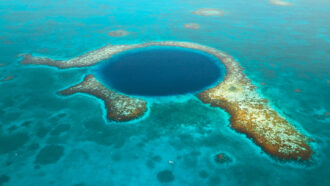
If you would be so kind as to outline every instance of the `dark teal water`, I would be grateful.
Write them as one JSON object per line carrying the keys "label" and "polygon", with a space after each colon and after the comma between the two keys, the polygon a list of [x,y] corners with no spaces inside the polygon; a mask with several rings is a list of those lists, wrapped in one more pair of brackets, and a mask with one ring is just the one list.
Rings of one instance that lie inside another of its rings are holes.
{"label": "dark teal water", "polygon": [[108,86],[125,94],[131,95],[148,96],[164,96],[177,95],[191,93],[195,93],[213,85],[221,79],[223,78],[225,72],[222,63],[212,56],[208,55],[192,50],[182,49],[175,47],[148,47],[145,49],[126,52],[116,57],[113,57],[102,64],[98,67],[97,72],[99,75]]}
{"label": "dark teal water", "polygon": [[[330,49],[329,0],[289,0],[295,5],[290,7],[281,7],[272,5],[266,0],[207,0],[173,0],[159,1],[141,0],[137,1],[117,0],[72,0],[44,1],[40,0],[18,1],[4,1],[0,2],[0,63],[7,64],[0,67],[0,79],[14,75],[14,79],[0,83],[0,184],[12,186],[23,185],[103,185],[238,185],[315,185],[320,186],[329,185],[330,149]],[[82,94],[65,97],[57,95],[56,92],[81,81],[85,75],[94,72],[93,68],[59,70],[55,68],[36,66],[20,66],[18,54],[29,53],[61,59],[70,58],[109,44],[137,43],[162,40],[190,41],[213,47],[226,52],[235,57],[243,68],[245,73],[259,88],[259,92],[269,99],[270,103],[287,118],[291,120],[298,129],[314,139],[313,148],[315,153],[311,162],[304,164],[289,162],[280,162],[270,157],[244,135],[237,133],[229,127],[229,115],[221,109],[202,104],[199,100],[186,96],[175,102],[160,103],[156,102],[149,105],[150,112],[146,118],[129,124],[116,124],[105,120],[104,104],[96,98]],[[207,7],[221,9],[228,13],[222,17],[202,17],[189,13],[197,9]],[[219,164],[214,162],[214,155],[222,151],[229,155],[233,161],[227,164]],[[107,33],[117,29],[126,29],[132,33],[124,37],[109,37]],[[195,22],[201,24],[201,30],[189,30],[182,27],[182,23]]]}

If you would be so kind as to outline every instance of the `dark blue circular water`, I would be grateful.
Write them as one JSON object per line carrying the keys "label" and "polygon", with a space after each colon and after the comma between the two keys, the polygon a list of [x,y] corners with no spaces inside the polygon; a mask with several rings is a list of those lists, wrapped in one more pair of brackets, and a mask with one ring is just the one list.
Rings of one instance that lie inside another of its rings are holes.
{"label": "dark blue circular water", "polygon": [[97,69],[97,73],[105,84],[116,90],[128,95],[151,96],[166,96],[193,93],[203,90],[221,79],[224,75],[224,68],[221,67],[221,63],[214,56],[194,50],[190,50],[177,47],[146,47],[146,48],[127,51],[117,55],[102,63]]}

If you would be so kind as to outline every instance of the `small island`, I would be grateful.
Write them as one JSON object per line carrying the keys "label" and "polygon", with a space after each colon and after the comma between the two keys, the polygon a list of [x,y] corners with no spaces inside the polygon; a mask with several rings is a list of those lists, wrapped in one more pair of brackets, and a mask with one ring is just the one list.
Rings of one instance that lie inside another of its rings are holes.
{"label": "small island", "polygon": [[[141,48],[151,46],[167,46],[180,47],[198,50],[214,56],[222,62],[226,68],[226,73],[224,79],[220,83],[213,87],[201,92],[197,96],[201,101],[212,106],[219,107],[225,110],[231,115],[230,120],[230,126],[236,131],[244,134],[250,138],[266,152],[271,155],[279,159],[292,160],[307,160],[311,158],[313,152],[309,144],[310,139],[304,135],[282,115],[274,109],[262,95],[257,90],[255,85],[245,76],[239,63],[231,56],[223,52],[213,48],[189,42],[163,41],[161,42],[151,42],[139,44],[123,45],[112,45],[103,47],[74,58],[63,61],[40,57],[34,57],[29,54],[23,55],[22,64],[32,64],[53,66],[59,68],[84,67],[94,65],[119,53],[133,49]],[[123,95],[104,86],[92,75],[87,75],[83,81],[79,84],[59,92],[65,96],[77,92],[83,92],[98,97],[104,101],[107,109],[108,118],[118,121],[127,121],[138,117],[144,114],[146,110],[146,101],[129,96]]]}

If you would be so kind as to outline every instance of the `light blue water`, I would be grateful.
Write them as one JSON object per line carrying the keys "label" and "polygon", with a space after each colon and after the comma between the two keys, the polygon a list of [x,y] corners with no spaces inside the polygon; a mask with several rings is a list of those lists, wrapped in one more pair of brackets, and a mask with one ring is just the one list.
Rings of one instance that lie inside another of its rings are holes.
{"label": "light blue water", "polygon": [[[329,2],[325,0],[308,1],[304,0],[292,0],[293,7],[280,7],[271,5],[267,0],[235,1],[200,0],[134,1],[113,0],[75,1],[51,1],[32,0],[28,1],[0,1],[0,63],[8,64],[0,67],[0,77],[14,76],[14,79],[0,83],[0,183],[4,185],[162,185],[157,175],[162,171],[171,172],[174,178],[164,185],[329,185],[330,127],[330,83],[330,66],[329,27],[330,13]],[[102,102],[95,98],[81,94],[68,97],[57,96],[56,92],[80,81],[92,69],[86,68],[62,70],[47,67],[33,66],[20,66],[18,53],[30,53],[63,59],[75,56],[108,44],[137,43],[156,40],[166,40],[189,41],[211,46],[229,53],[239,61],[248,77],[259,87],[260,93],[269,99],[272,105],[306,134],[315,140],[313,146],[315,153],[311,162],[306,164],[279,162],[270,157],[243,135],[237,133],[229,127],[229,115],[222,110],[204,105],[196,99],[179,102],[156,103],[150,104],[150,113],[148,117],[136,123],[130,124],[112,124],[104,120],[104,111]],[[206,17],[189,14],[193,10],[206,7],[223,9],[227,14],[222,17]],[[224,165],[214,163],[214,155],[222,151],[231,156],[234,162]],[[107,32],[118,29],[126,29],[132,33],[125,37],[108,37]],[[201,24],[201,30],[187,30],[181,25],[188,22],[195,22]],[[169,164],[169,160],[176,162]]]}
{"label": "light blue water", "polygon": [[223,79],[225,72],[225,67],[218,59],[213,56],[205,54],[204,53],[177,47],[147,47],[147,48],[125,52],[121,54],[105,61],[96,67],[96,73],[104,83],[113,89],[128,95],[149,96],[165,96],[178,95],[192,93],[197,93],[218,83]]}

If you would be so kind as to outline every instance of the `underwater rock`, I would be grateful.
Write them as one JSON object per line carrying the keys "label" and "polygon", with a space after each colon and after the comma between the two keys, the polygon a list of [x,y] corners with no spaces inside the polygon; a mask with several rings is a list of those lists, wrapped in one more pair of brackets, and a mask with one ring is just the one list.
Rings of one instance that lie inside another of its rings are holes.
{"label": "underwater rock", "polygon": [[172,172],[173,171],[168,170],[164,170],[159,172],[158,171],[157,178],[159,182],[164,183],[172,182],[175,178]]}
{"label": "underwater rock", "polygon": [[38,149],[39,149],[40,145],[39,147],[39,144],[35,143],[33,143],[29,145],[28,148],[29,150],[34,151]]}
{"label": "underwater rock", "polygon": [[213,8],[200,8],[202,9],[198,9],[190,13],[197,15],[204,16],[223,16],[224,14],[225,13],[221,10]]}
{"label": "underwater rock", "polygon": [[16,150],[24,146],[29,140],[30,139],[28,134],[26,133],[21,132],[10,135],[0,135],[0,154],[8,153]]}
{"label": "underwater rock", "polygon": [[201,170],[199,173],[199,175],[200,177],[205,179],[206,178],[209,176],[207,172],[205,170]]}
{"label": "underwater rock", "polygon": [[5,176],[4,174],[0,176],[0,186],[1,186],[10,181],[10,177],[6,175]]}
{"label": "underwater rock", "polygon": [[270,2],[269,0],[270,4],[280,6],[293,6],[293,4],[292,3],[280,0],[270,0]]}
{"label": "underwater rock", "polygon": [[37,164],[44,165],[56,163],[63,155],[64,153],[64,147],[63,147],[59,145],[47,145],[40,151],[36,157],[35,162],[33,163]]}
{"label": "underwater rock", "polygon": [[122,37],[127,35],[131,33],[125,30],[114,30],[116,31],[112,31],[108,32],[108,35],[112,37]]}
{"label": "underwater rock", "polygon": [[187,29],[190,29],[195,30],[200,29],[201,25],[196,23],[186,23],[182,25],[184,26],[183,27]]}

